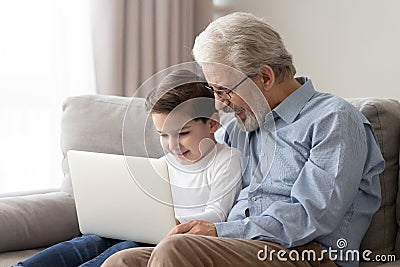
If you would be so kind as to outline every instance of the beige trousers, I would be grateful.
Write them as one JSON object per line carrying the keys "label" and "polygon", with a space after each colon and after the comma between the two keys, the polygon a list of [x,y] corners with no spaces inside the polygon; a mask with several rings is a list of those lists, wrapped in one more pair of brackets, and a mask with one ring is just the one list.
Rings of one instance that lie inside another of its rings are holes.
{"label": "beige trousers", "polygon": [[[321,253],[320,245],[316,244],[310,244],[292,249],[288,249],[276,244],[264,241],[230,238],[212,237],[182,234],[168,237],[163,240],[154,248],[134,248],[121,251],[113,255],[105,261],[102,267],[142,266],[169,266],[173,267],[200,266],[219,266],[223,267],[227,266],[231,267],[258,266],[271,266],[275,267],[282,266],[315,267],[332,267],[336,266],[329,258],[327,254]],[[315,252],[316,257],[309,256]],[[318,260],[319,256],[323,259]]]}

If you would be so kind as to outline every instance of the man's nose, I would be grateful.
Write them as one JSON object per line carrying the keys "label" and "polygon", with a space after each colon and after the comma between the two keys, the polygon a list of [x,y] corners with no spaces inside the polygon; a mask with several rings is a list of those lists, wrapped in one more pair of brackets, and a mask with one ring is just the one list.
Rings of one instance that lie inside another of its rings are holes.
{"label": "man's nose", "polygon": [[215,98],[215,109],[218,110],[222,110],[224,107],[229,105],[229,100],[227,99]]}

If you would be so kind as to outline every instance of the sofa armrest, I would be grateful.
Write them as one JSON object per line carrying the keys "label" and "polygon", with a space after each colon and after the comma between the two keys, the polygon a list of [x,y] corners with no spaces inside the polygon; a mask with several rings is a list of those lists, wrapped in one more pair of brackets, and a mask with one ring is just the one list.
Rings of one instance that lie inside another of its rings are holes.
{"label": "sofa armrest", "polygon": [[0,198],[0,227],[1,231],[0,246],[0,252],[27,249],[45,247],[69,239],[78,235],[79,231],[74,200],[70,194],[63,192],[54,192],[52,193],[40,194],[25,196]]}

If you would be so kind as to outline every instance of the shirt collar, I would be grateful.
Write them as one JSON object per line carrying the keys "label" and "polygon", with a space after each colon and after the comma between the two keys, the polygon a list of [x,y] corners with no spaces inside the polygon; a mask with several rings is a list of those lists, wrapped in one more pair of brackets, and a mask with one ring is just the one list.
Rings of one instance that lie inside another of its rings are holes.
{"label": "shirt collar", "polygon": [[280,117],[287,123],[292,123],[306,104],[312,97],[316,91],[315,90],[313,85],[311,79],[304,77],[300,77],[295,79],[302,85],[285,99],[275,108],[274,108],[272,112],[277,114]]}

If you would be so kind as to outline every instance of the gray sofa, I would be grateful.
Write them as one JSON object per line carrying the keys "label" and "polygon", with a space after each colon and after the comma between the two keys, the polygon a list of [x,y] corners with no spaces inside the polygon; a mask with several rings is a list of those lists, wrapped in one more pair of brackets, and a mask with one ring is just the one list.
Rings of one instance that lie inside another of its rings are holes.
{"label": "gray sofa", "polygon": [[[119,154],[125,153],[131,155],[156,157],[160,156],[162,151],[152,125],[149,121],[144,110],[144,100],[140,98],[129,98],[112,96],[90,95],[68,98],[63,106],[61,146],[64,157],[62,165],[64,173],[64,180],[60,191],[41,194],[0,198],[0,267],[9,266],[34,254],[43,248],[58,242],[77,236],[79,232],[72,192],[66,153],[70,149]],[[397,262],[387,263],[383,266],[400,266],[400,202],[399,161],[400,123],[400,103],[395,100],[366,98],[348,100],[366,115],[372,124],[380,144],[386,163],[385,171],[380,175],[382,190],[382,206],[374,217],[370,227],[362,243],[362,249],[367,249],[373,251],[372,258],[376,255],[395,255]],[[360,267],[379,266],[383,262],[361,262]],[[131,120],[122,127],[126,111]]]}

